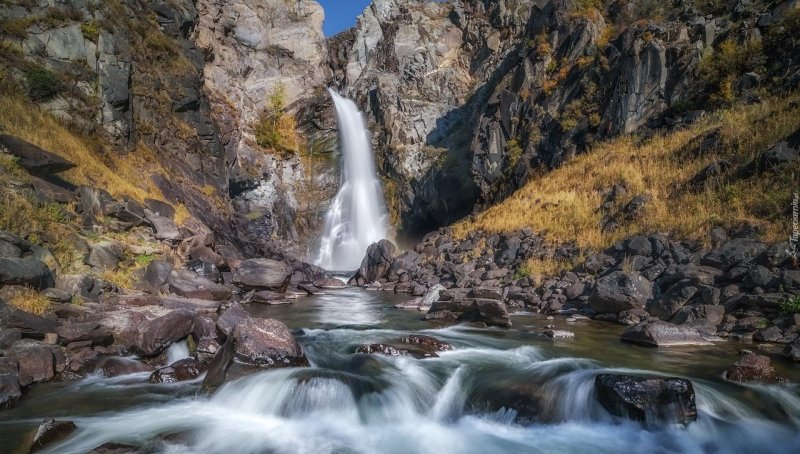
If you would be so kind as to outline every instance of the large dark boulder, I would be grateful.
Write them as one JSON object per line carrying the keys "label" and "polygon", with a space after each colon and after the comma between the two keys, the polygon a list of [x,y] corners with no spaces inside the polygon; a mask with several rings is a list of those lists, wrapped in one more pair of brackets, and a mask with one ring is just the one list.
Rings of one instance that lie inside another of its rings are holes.
{"label": "large dark boulder", "polygon": [[694,392],[692,384],[689,380],[682,378],[667,378],[609,374],[599,374],[595,379],[594,386],[595,398],[607,411],[613,415],[647,423],[653,425],[663,423],[674,423],[687,424],[697,419],[697,411]]}
{"label": "large dark boulder", "polygon": [[18,285],[33,288],[39,290],[53,287],[55,283],[52,273],[46,264],[39,260],[32,258],[6,258],[0,258],[0,286],[7,285]]}
{"label": "large dark boulder", "polygon": [[774,383],[783,382],[783,379],[777,375],[774,369],[771,365],[771,361],[769,357],[747,352],[738,361],[728,368],[726,372],[726,378],[733,381],[749,383]]}
{"label": "large dark boulder", "polygon": [[169,290],[178,295],[189,298],[213,301],[225,301],[231,298],[232,292],[230,289],[217,283],[190,270],[173,270],[169,278],[168,282]]}
{"label": "large dark boulder", "polygon": [[1,301],[0,302],[0,328],[7,329],[18,329],[22,335],[32,338],[43,339],[45,334],[54,332],[58,324],[57,322],[43,317],[14,308]]}
{"label": "large dark boulder", "polygon": [[368,248],[360,267],[349,283],[361,285],[369,284],[383,278],[386,278],[395,259],[395,255],[396,247],[391,241],[384,239],[376,243],[371,244]]}
{"label": "large dark boulder", "polygon": [[232,334],[236,326],[250,318],[248,313],[240,303],[234,302],[231,306],[222,313],[218,319],[216,325],[220,332],[224,334],[223,338]]}
{"label": "large dark boulder", "polygon": [[645,346],[656,347],[686,346],[689,345],[710,345],[715,338],[703,334],[694,327],[683,325],[677,325],[656,319],[650,319],[628,328],[621,334],[621,341]]}
{"label": "large dark boulder", "polygon": [[601,278],[597,282],[589,298],[589,307],[599,313],[617,313],[628,310],[644,307],[647,302],[653,298],[653,284],[637,272],[629,272],[617,271]]}
{"label": "large dark boulder", "polygon": [[158,294],[169,278],[174,266],[170,262],[162,260],[154,260],[147,265],[138,286],[141,290],[149,292],[149,293]]}
{"label": "large dark boulder", "polygon": [[17,157],[21,166],[31,173],[39,175],[49,175],[65,171],[76,167],[75,164],[53,153],[46,151],[39,147],[33,144],[13,136],[5,134],[0,134],[0,148],[4,149],[13,156]]}
{"label": "large dark boulder", "polygon": [[56,328],[55,331],[58,334],[59,342],[64,345],[74,342],[88,341],[92,345],[110,345],[113,341],[113,333],[108,329],[104,327],[98,322],[93,322],[66,323]]}
{"label": "large dark boulder", "polygon": [[116,269],[119,264],[124,258],[124,247],[119,242],[113,241],[102,241],[92,245],[84,260],[85,264],[99,270],[111,270]]}
{"label": "large dark boulder", "polygon": [[511,327],[511,322],[506,305],[502,301],[486,299],[475,299],[470,307],[462,313],[458,320],[465,322],[473,322],[484,323],[489,326]]}
{"label": "large dark boulder", "polygon": [[292,274],[292,270],[285,262],[262,258],[242,261],[233,273],[231,281],[237,285],[247,289],[264,289],[285,292],[289,284]]}
{"label": "large dark boulder", "polygon": [[309,365],[308,361],[296,340],[287,326],[280,321],[272,319],[251,318],[243,321],[236,326],[224,345],[211,362],[205,379],[202,386],[204,390],[212,391],[227,381],[260,369],[282,367],[305,367]]}
{"label": "large dark boulder", "polygon": [[185,338],[192,332],[194,321],[196,314],[192,311],[184,309],[179,309],[162,316],[146,322],[140,330],[141,334],[140,342],[135,346],[134,351],[139,354],[149,357],[158,355],[169,347],[172,343]]}

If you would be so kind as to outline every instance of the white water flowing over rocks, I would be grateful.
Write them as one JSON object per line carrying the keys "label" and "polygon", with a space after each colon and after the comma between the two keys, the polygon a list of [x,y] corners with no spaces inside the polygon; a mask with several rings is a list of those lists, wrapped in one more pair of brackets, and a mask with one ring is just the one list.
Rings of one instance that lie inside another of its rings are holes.
{"label": "white water flowing over rocks", "polygon": [[352,101],[341,96],[333,90],[329,89],[336,108],[341,150],[344,163],[341,179],[341,186],[326,216],[325,229],[315,264],[329,270],[348,271],[357,269],[369,245],[386,237],[387,225],[385,203],[379,179],[377,177],[370,139],[363,115]]}

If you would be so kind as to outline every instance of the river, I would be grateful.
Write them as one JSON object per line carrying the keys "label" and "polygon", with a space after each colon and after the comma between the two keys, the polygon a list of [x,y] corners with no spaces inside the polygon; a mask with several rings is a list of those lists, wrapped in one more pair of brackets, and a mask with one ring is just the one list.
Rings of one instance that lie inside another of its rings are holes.
{"label": "river", "polygon": [[[429,329],[418,312],[392,308],[406,297],[357,289],[345,289],[300,300],[289,306],[250,306],[251,315],[278,318],[296,331],[312,368],[267,370],[228,384],[211,397],[199,393],[200,381],[159,385],[149,384],[147,373],[111,379],[92,377],[76,382],[38,385],[29,391],[14,409],[0,413],[0,445],[4,453],[47,417],[73,420],[79,428],[68,440],[46,452],[80,454],[109,441],[147,446],[148,452],[183,453],[563,453],[672,453],[770,453],[800,452],[800,388],[796,385],[741,385],[725,381],[721,374],[735,360],[742,345],[731,342],[711,347],[651,349],[619,343],[620,326],[598,321],[566,322],[564,316],[549,320],[543,315],[513,314],[513,329],[454,327]],[[605,372],[652,373],[691,378],[697,394],[698,420],[687,426],[656,427],[612,418],[593,400],[594,375]],[[353,354],[357,345],[391,341],[411,332],[429,335],[451,343],[455,349],[426,359]],[[539,399],[529,416],[502,407],[516,391],[533,393]],[[548,324],[575,332],[574,339],[550,340],[539,335]],[[778,372],[796,384],[800,379],[800,367],[777,362]]]}

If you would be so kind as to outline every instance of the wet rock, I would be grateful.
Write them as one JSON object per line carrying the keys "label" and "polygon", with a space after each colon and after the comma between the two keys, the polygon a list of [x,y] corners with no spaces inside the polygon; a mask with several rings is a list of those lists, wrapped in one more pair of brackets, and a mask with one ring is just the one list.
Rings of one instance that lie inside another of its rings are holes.
{"label": "wet rock", "polygon": [[65,439],[75,431],[78,427],[71,421],[62,421],[51,419],[47,419],[39,427],[35,435],[29,453],[37,452],[42,450]]}
{"label": "wet rock", "polygon": [[450,351],[454,348],[448,343],[432,337],[423,335],[412,334],[401,338],[399,342],[402,344],[416,346],[424,350],[433,352],[440,351]]}
{"label": "wet rock", "polygon": [[549,329],[544,331],[544,333],[548,338],[553,339],[567,339],[575,337],[575,333],[570,331],[562,330],[557,330]]}
{"label": "wet rock", "polygon": [[18,365],[16,359],[5,357],[0,357],[0,410],[8,409],[14,406],[21,396],[21,392],[19,380]]}
{"label": "wet rock", "polygon": [[774,383],[783,382],[782,378],[778,376],[773,368],[769,357],[755,354],[747,352],[735,363],[726,371],[726,378],[733,381],[749,383]]}
{"label": "wet rock", "polygon": [[663,347],[697,345],[710,345],[715,338],[702,334],[695,328],[683,325],[676,325],[656,319],[650,319],[633,326],[629,327],[622,333],[621,338],[622,341],[650,347]]}
{"label": "wet rock", "polygon": [[626,273],[621,271],[617,271],[601,278],[597,282],[589,298],[589,305],[591,309],[599,313],[617,313],[628,310],[642,307],[653,298],[653,284],[637,272]]}
{"label": "wet rock", "polygon": [[171,345],[174,342],[187,337],[192,331],[195,316],[194,312],[182,309],[178,309],[167,314],[146,322],[141,329],[141,341],[135,346],[134,350],[141,355],[149,357],[158,355]]}
{"label": "wet rock", "polygon": [[207,391],[212,391],[228,380],[241,376],[259,369],[281,367],[304,367],[310,365],[300,346],[286,325],[279,321],[272,319],[251,318],[238,323],[225,344],[211,362],[205,379],[201,388]]}
{"label": "wet rock", "polygon": [[205,368],[201,362],[192,358],[188,358],[177,361],[169,366],[155,370],[150,376],[148,380],[152,383],[173,383],[183,381],[192,380],[198,377],[204,372]]}
{"label": "wet rock", "polygon": [[476,299],[469,308],[462,313],[458,320],[462,322],[474,322],[484,323],[489,326],[511,327],[511,322],[506,305],[502,301],[483,299]]}
{"label": "wet rock", "polygon": [[800,338],[796,338],[795,340],[785,346],[783,354],[789,359],[796,362],[800,361]]}
{"label": "wet rock", "polygon": [[369,354],[380,354],[386,356],[410,356],[416,358],[434,357],[438,355],[434,353],[428,353],[421,350],[402,348],[386,344],[377,343],[373,344],[359,346],[354,353]]}
{"label": "wet rock", "polygon": [[285,292],[292,276],[292,270],[286,263],[274,260],[261,258],[242,261],[238,268],[234,272],[231,281],[236,284],[247,289],[264,289]]}
{"label": "wet rock", "polygon": [[95,364],[94,373],[110,378],[120,376],[153,371],[153,367],[148,364],[128,358],[118,357],[103,357]]}
{"label": "wet rock", "polygon": [[89,252],[84,259],[84,263],[98,270],[114,270],[124,258],[124,249],[122,245],[115,241],[103,241],[92,245]]}
{"label": "wet rock", "polygon": [[332,278],[327,278],[325,279],[318,279],[313,281],[313,285],[321,289],[338,289],[347,287],[347,285],[342,281],[338,279]]}
{"label": "wet rock", "polygon": [[55,282],[50,270],[46,264],[39,260],[32,258],[9,258],[0,258],[0,286],[7,285],[21,285],[39,290],[49,288],[54,286]]}
{"label": "wet rock", "polygon": [[119,443],[112,442],[108,442],[101,445],[87,452],[87,454],[136,454],[140,452],[140,450],[137,446]]}
{"label": "wet rock", "polygon": [[606,374],[600,374],[595,379],[594,385],[595,397],[600,404],[611,414],[617,416],[656,425],[660,423],[672,423],[687,424],[697,419],[697,411],[694,392],[692,384],[689,380],[681,378],[669,378]]}

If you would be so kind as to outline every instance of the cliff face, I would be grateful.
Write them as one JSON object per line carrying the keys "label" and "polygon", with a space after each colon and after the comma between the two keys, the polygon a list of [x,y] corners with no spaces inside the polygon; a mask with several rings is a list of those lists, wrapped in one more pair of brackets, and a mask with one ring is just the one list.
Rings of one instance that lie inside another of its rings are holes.
{"label": "cliff face", "polygon": [[[451,222],[478,208],[500,201],[520,186],[538,168],[553,168],[600,139],[671,126],[693,119],[715,103],[713,91],[722,91],[722,84],[700,68],[701,60],[723,53],[724,44],[743,55],[761,45],[762,37],[775,28],[780,12],[798,7],[794,1],[777,6],[771,2],[740,2],[730,8],[682,2],[660,5],[649,2],[574,2],[569,0],[428,2],[411,0],[377,0],[361,15],[346,65],[338,69],[352,94],[367,111],[372,125],[382,170],[391,181],[388,197],[404,231],[414,235]],[[751,97],[772,66],[755,69],[759,64],[737,60],[724,75],[730,97]],[[783,76],[798,73],[792,60],[781,63]]]}

